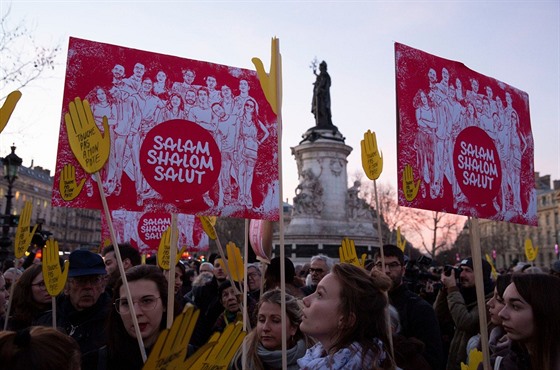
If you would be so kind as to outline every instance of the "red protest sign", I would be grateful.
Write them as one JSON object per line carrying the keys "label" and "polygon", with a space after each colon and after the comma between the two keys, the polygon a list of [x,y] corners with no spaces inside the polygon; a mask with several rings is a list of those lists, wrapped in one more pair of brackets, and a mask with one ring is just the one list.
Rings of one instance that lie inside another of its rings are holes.
{"label": "red protest sign", "polygon": [[[171,226],[171,214],[163,212],[150,212],[144,213],[120,210],[112,212],[113,225],[118,243],[129,243],[136,247],[142,252],[146,253],[151,252],[153,253],[157,251],[162,234],[167,228]],[[204,232],[201,224],[197,217],[190,215],[177,215],[177,225],[179,234],[178,239],[178,249],[186,247],[188,252],[195,252],[206,251],[209,246],[209,241],[208,237]],[[105,219],[103,216],[102,229],[102,240],[109,239],[109,230]]]}
{"label": "red protest sign", "polygon": [[[445,59],[396,43],[395,48],[398,124],[398,163],[399,183],[404,184],[399,189],[399,205],[458,214],[475,217],[533,225],[537,225],[533,159],[534,145],[531,130],[528,95],[512,86],[469,69],[460,62]],[[410,184],[418,185],[418,191],[410,191]]]}
{"label": "red protest sign", "polygon": [[[108,160],[96,176],[100,176],[109,209],[139,212],[166,212],[275,220],[279,217],[278,203],[279,186],[277,146],[278,140],[277,117],[265,96],[257,75],[254,71],[79,39],[70,38],[62,114],[66,116],[70,102],[79,97],[91,109],[92,117],[104,138],[108,127],[110,138],[110,152]],[[81,192],[74,198],[63,198],[58,187],[53,188],[53,205],[80,208],[101,208],[100,194],[92,176],[85,173],[70,150],[66,122],[62,118],[60,132],[55,183],[60,183],[64,163],[76,167],[75,177],[87,179]],[[83,147],[87,154],[94,155],[99,148]]]}

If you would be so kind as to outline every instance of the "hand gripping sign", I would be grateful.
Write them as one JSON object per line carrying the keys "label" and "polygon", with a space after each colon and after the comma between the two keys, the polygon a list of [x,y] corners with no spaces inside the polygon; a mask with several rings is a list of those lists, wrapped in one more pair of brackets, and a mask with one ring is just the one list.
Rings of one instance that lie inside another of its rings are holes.
{"label": "hand gripping sign", "polygon": [[22,95],[21,91],[12,91],[7,97],[4,103],[0,109],[0,132],[2,132],[6,126],[15,108],[15,107]]}
{"label": "hand gripping sign", "polygon": [[353,240],[345,237],[342,241],[341,247],[339,247],[339,254],[341,263],[347,263],[352,264],[356,266],[364,268],[365,261],[367,254],[362,254],[360,261],[358,259],[354,242]]}
{"label": "hand gripping sign", "polygon": [[32,201],[26,201],[24,207],[20,216],[19,222],[16,231],[15,238],[14,253],[16,258],[22,258],[27,250],[31,242],[33,236],[37,228],[36,224],[31,232],[30,229],[30,224],[32,212]]}

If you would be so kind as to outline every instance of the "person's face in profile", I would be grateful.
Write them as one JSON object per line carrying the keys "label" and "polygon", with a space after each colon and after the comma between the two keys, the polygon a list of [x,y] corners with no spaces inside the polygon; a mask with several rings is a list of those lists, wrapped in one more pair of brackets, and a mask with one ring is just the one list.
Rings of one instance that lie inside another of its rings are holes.
{"label": "person's face in profile", "polygon": [[317,287],[316,292],[302,299],[304,306],[302,320],[300,327],[301,331],[310,336],[316,339],[326,347],[330,347],[328,344],[337,337],[339,329],[343,321],[343,316],[340,311],[341,297],[341,284],[333,274],[327,274]]}

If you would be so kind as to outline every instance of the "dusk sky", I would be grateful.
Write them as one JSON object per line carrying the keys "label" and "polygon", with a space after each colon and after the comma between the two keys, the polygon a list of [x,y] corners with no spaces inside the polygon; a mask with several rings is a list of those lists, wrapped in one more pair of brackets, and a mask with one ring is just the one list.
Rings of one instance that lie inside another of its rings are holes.
{"label": "dusk sky", "polygon": [[[365,131],[374,130],[385,160],[384,171],[378,181],[397,187],[394,42],[398,42],[444,58],[462,62],[471,69],[509,84],[529,94],[531,122],[535,145],[535,170],[560,180],[560,1],[496,1],[482,2],[460,1],[328,1],[157,1],[0,1],[0,13],[4,14],[11,6],[8,27],[24,19],[38,43],[46,46],[60,44],[62,49],[58,57],[56,69],[22,90],[23,96],[6,128],[0,136],[0,157],[9,154],[9,146],[14,142],[26,166],[33,164],[54,171],[55,167],[68,40],[69,36],[254,70],[251,57],[260,57],[268,68],[270,57],[270,41],[273,36],[279,37],[283,64],[283,198],[291,201],[298,182],[296,164],[289,150],[301,141],[301,135],[315,123],[311,108],[313,73],[309,66],[314,58],[327,61],[332,82],[331,93],[333,122],[346,138],[346,144],[354,148],[348,163],[349,181],[361,169],[359,145]],[[2,97],[11,89],[3,86]]]}

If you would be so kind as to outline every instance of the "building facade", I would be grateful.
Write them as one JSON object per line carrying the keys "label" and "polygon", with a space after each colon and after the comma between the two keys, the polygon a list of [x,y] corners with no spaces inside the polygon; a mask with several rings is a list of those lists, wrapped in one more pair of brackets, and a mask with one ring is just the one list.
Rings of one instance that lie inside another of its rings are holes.
{"label": "building facade", "polygon": [[560,180],[554,180],[552,186],[550,175],[542,176],[535,172],[535,183],[537,194],[537,205],[538,227],[486,220],[479,220],[481,240],[481,247],[483,252],[494,256],[497,269],[510,267],[515,261],[522,262],[528,261],[525,255],[524,245],[526,238],[532,239],[533,247],[539,247],[538,255],[534,262],[534,266],[549,267],[559,257],[558,250],[560,242]]}
{"label": "building facade", "polygon": [[[31,225],[39,224],[37,236],[32,240],[36,244],[40,244],[48,235],[52,235],[58,242],[61,251],[71,251],[78,248],[98,249],[101,242],[101,215],[99,210],[79,209],[59,207],[51,207],[51,197],[53,185],[53,177],[48,170],[32,164],[31,167],[21,166],[12,188],[12,200],[11,215],[20,215],[26,201],[31,201],[33,206]],[[6,210],[6,197],[8,185],[7,181],[4,177],[4,168],[0,165],[0,202],[2,215]],[[14,240],[15,227],[10,227],[10,239]]]}

